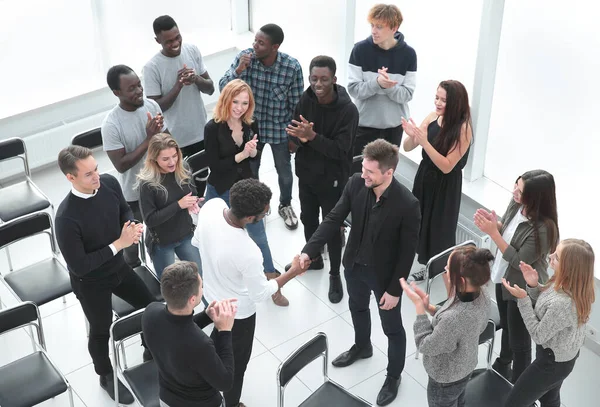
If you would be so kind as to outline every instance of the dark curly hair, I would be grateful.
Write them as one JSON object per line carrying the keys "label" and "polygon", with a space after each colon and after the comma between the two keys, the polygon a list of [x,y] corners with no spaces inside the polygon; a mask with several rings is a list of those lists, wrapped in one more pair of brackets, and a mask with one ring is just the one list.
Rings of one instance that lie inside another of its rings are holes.
{"label": "dark curly hair", "polygon": [[490,250],[482,248],[477,248],[473,246],[464,246],[456,249],[452,252],[449,265],[450,279],[450,284],[458,293],[464,290],[461,277],[468,281],[473,287],[480,287],[484,285],[490,280],[491,271],[490,263],[495,259]]}
{"label": "dark curly hair", "polygon": [[258,216],[264,212],[272,197],[272,193],[269,187],[265,184],[253,178],[237,181],[230,189],[230,205],[232,214],[239,219],[251,216]]}

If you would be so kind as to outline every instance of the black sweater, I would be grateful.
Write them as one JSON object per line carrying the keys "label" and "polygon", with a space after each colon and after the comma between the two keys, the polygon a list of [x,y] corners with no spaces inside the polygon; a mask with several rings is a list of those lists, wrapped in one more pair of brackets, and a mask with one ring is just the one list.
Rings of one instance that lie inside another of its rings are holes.
{"label": "black sweater", "polygon": [[124,265],[124,259],[121,251],[114,255],[109,245],[120,237],[123,224],[128,220],[133,220],[133,213],[125,200],[119,182],[111,175],[103,173],[100,177],[101,186],[97,191],[96,195],[87,199],[77,197],[71,191],[61,203],[56,214],[56,232],[58,244],[71,273],[82,278],[97,279],[113,273]]}
{"label": "black sweater", "polygon": [[334,101],[329,104],[320,104],[310,86],[303,94],[295,110],[294,118],[299,121],[301,115],[310,122],[314,123],[313,130],[317,133],[315,139],[302,144],[298,139],[290,136],[290,140],[299,145],[295,159],[295,172],[301,182],[310,183],[332,183],[337,180],[343,186],[348,180],[352,158],[352,146],[358,125],[359,116],[357,108],[352,102],[347,92],[342,86],[334,85],[335,97]]}
{"label": "black sweater", "polygon": [[239,180],[255,177],[250,166],[250,161],[259,157],[245,159],[238,163],[235,160],[235,155],[243,150],[246,142],[252,139],[255,134],[259,136],[258,126],[255,121],[249,126],[243,122],[243,139],[242,143],[238,148],[233,139],[231,130],[226,122],[217,123],[212,119],[206,124],[204,134],[205,146],[210,172],[208,183],[214,187],[219,195],[230,189],[233,184]]}
{"label": "black sweater", "polygon": [[140,208],[143,216],[143,220],[147,227],[146,237],[146,242],[149,248],[155,245],[163,246],[177,242],[193,233],[194,227],[192,219],[187,209],[181,209],[178,203],[179,199],[191,192],[194,196],[197,193],[195,187],[190,183],[183,183],[181,187],[177,182],[174,173],[169,173],[162,176],[161,183],[167,190],[167,195],[164,190],[152,186],[146,182],[141,183],[140,188]]}
{"label": "black sweater", "polygon": [[142,328],[146,344],[152,354],[159,371],[159,395],[161,400],[171,407],[217,407],[221,405],[221,396],[219,391],[227,391],[232,387],[234,375],[234,363],[231,331],[220,331],[210,339],[201,329],[212,322],[205,312],[196,315],[181,316],[170,314],[165,304],[155,302],[147,305],[142,318]]}

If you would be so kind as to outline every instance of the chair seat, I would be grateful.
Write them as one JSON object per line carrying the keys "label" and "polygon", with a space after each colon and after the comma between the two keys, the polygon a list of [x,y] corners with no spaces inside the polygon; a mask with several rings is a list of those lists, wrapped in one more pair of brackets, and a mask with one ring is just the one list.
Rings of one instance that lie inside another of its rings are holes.
{"label": "chair seat", "polygon": [[[134,271],[143,281],[156,301],[160,302],[164,301],[160,289],[160,284],[152,272],[146,267],[142,265],[134,268]],[[135,308],[131,305],[114,294],[112,296],[112,309],[118,317],[122,317],[135,311]]]}
{"label": "chair seat", "polygon": [[324,406],[331,407],[360,407],[371,406],[368,403],[356,398],[340,387],[330,382],[325,382],[303,402],[300,405],[300,407],[320,407]]}
{"label": "chair seat", "polygon": [[0,406],[15,407],[30,407],[61,394],[67,391],[67,386],[59,373],[50,362],[44,353],[38,351],[16,361],[0,367]]}
{"label": "chair seat", "polygon": [[56,258],[50,258],[19,270],[9,273],[4,276],[5,281],[22,301],[31,301],[40,306],[70,293],[72,289],[68,272]]}
{"label": "chair seat", "polygon": [[43,210],[50,206],[50,202],[34,187],[28,181],[24,181],[14,185],[8,186],[4,188],[0,188],[0,220],[6,222],[28,214]]}
{"label": "chair seat", "polygon": [[124,371],[123,375],[131,388],[135,396],[144,407],[159,407],[159,394],[158,371],[153,360],[146,362]]}
{"label": "chair seat", "polygon": [[512,385],[497,373],[491,369],[479,369],[474,372],[472,377],[466,387],[465,400],[465,406],[474,407],[479,407],[483,406],[490,407],[503,407],[510,391],[512,390]]}

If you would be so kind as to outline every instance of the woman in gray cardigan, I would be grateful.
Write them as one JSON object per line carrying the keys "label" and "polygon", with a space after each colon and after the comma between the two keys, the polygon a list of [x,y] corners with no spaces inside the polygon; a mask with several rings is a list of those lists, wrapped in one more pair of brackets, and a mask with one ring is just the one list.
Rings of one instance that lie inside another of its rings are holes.
{"label": "woman in gray cardigan", "polygon": [[[555,250],[559,237],[554,177],[544,170],[533,170],[525,173],[517,179],[513,192],[513,198],[509,204],[502,222],[498,221],[494,210],[490,213],[483,209],[479,209],[474,216],[475,225],[483,232],[490,236],[498,248],[495,262],[492,268],[492,280],[496,285],[496,297],[501,323],[503,329],[500,356],[494,363],[493,368],[509,380],[515,382],[531,362],[532,355],[530,335],[526,328],[518,309],[516,299],[502,286],[501,281],[503,277],[524,289],[526,284],[519,267],[521,261],[532,265],[539,273],[541,282],[545,283],[547,279],[548,255]],[[512,360],[512,376],[509,370]]]}
{"label": "woman in gray cardigan", "polygon": [[595,297],[594,290],[594,253],[590,245],[585,241],[576,239],[566,239],[559,244],[556,250],[551,256],[551,267],[556,271],[546,286],[539,285],[538,272],[526,263],[521,264],[522,275],[527,285],[526,291],[503,278],[503,285],[514,297],[518,298],[518,307],[528,330],[537,345],[535,361],[526,369],[515,384],[505,403],[505,407],[523,407],[530,406],[539,399],[542,407],[560,407],[560,389],[564,380],[572,371],[585,337],[585,325],[589,318]]}
{"label": "woman in gray cardigan", "polygon": [[[448,292],[448,299],[442,307],[430,305],[428,297],[414,282],[409,286],[404,279],[400,280],[404,293],[415,303],[417,318],[413,326],[415,341],[419,352],[423,354],[424,367],[429,376],[427,394],[429,407],[463,406],[465,389],[469,379],[477,363],[479,336],[485,329],[489,316],[490,299],[483,286],[490,280],[490,263],[494,258],[488,249],[477,249],[473,247],[461,247],[451,253],[443,276]],[[431,323],[425,313],[430,313],[433,317]]]}

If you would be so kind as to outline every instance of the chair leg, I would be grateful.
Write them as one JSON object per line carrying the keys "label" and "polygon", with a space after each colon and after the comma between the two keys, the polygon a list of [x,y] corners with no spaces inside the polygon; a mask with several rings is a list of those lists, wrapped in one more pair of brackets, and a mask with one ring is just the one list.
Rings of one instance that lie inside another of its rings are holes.
{"label": "chair leg", "polygon": [[29,330],[29,335],[31,336],[31,340],[34,353],[37,350],[35,338],[32,326],[30,324],[28,328]]}
{"label": "chair leg", "polygon": [[64,304],[66,304],[66,296],[64,296],[62,297],[63,303]]}
{"label": "chair leg", "polygon": [[13,271],[13,267],[11,258],[10,254],[9,249],[8,247],[5,248],[6,252],[7,260],[9,267],[9,271],[11,272]]}
{"label": "chair leg", "polygon": [[72,388],[70,384],[68,384],[68,393],[70,404],[71,407],[74,407],[74,402]]}
{"label": "chair leg", "polygon": [[124,342],[121,347],[122,358],[123,364],[123,368],[126,369],[128,368],[126,356],[125,347]]}

